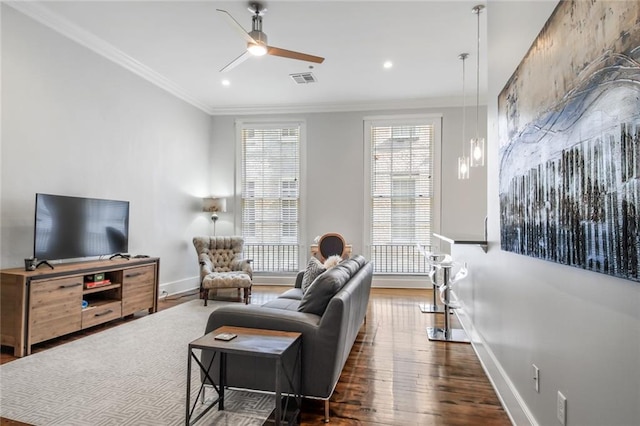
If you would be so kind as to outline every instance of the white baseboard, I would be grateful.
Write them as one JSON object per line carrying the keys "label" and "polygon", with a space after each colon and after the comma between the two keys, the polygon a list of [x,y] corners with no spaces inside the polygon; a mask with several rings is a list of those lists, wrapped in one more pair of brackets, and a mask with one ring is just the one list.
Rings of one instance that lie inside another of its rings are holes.
{"label": "white baseboard", "polygon": [[184,293],[191,291],[197,290],[200,284],[198,276],[176,281],[165,283],[161,283],[159,286],[159,295],[166,291],[168,295],[172,295]]}
{"label": "white baseboard", "polygon": [[293,286],[295,282],[296,278],[296,274],[282,275],[264,275],[254,274],[252,282],[253,282],[253,285],[278,286]]}
{"label": "white baseboard", "polygon": [[433,289],[428,277],[416,276],[404,276],[382,275],[373,275],[372,286],[374,288],[400,288],[411,289],[415,288],[420,289]]}
{"label": "white baseboard", "polygon": [[528,407],[496,357],[495,355],[475,328],[471,318],[465,313],[464,309],[458,309],[455,312],[461,324],[469,337],[470,337],[472,346],[500,401],[511,421],[516,426],[522,425],[539,426]]}

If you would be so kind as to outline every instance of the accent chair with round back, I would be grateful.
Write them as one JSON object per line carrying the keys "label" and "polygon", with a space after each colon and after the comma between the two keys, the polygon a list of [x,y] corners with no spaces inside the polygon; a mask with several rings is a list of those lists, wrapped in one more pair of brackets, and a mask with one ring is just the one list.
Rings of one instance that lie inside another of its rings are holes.
{"label": "accent chair with round back", "polygon": [[328,258],[333,255],[338,255],[344,258],[347,253],[347,245],[344,238],[341,234],[337,233],[326,233],[320,237],[317,244],[321,262],[323,262]]}

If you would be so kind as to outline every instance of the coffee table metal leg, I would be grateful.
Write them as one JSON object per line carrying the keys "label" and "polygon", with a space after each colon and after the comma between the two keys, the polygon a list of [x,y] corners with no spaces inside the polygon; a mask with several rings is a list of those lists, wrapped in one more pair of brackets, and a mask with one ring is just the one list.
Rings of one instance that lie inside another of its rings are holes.
{"label": "coffee table metal leg", "polygon": [[221,353],[220,360],[220,368],[219,375],[220,387],[218,409],[220,410],[224,410],[224,394],[226,383],[226,369],[227,353]]}
{"label": "coffee table metal leg", "polygon": [[191,383],[192,351],[191,347],[188,347],[188,362],[187,375],[186,398],[186,410],[185,425],[189,426],[190,418],[190,401]]}
{"label": "coffee table metal leg", "polygon": [[282,402],[281,402],[280,379],[281,360],[279,357],[276,361],[275,393],[275,425],[277,426],[281,425],[281,417],[282,419],[281,406]]}
{"label": "coffee table metal leg", "polygon": [[[296,357],[290,373],[287,370],[286,366],[282,363],[280,364],[282,373],[286,379],[285,385],[289,386],[293,393],[293,395],[289,394],[285,397],[280,396],[282,409],[282,420],[287,424],[296,424],[299,416],[302,399],[302,385],[301,362],[302,344],[300,341],[297,346]],[[293,384],[297,375],[297,387]],[[294,401],[289,401],[292,397]]]}
{"label": "coffee table metal leg", "polygon": [[[220,384],[218,387],[209,374],[217,353],[214,354],[207,368],[199,360],[191,347],[189,347],[189,352],[187,378],[186,413],[185,425],[193,425],[208,412],[218,403],[220,411],[223,409],[223,400],[224,396],[222,391],[224,382],[226,378],[223,374],[220,380]],[[218,392],[218,399],[213,401],[202,411],[196,417],[192,419],[198,400],[204,392],[204,387],[207,385],[204,379],[202,383],[193,405],[190,404],[191,382],[192,357],[194,359],[207,379],[211,383],[213,388]],[[223,364],[223,357],[221,353],[220,361],[225,367],[226,372],[226,357]]]}

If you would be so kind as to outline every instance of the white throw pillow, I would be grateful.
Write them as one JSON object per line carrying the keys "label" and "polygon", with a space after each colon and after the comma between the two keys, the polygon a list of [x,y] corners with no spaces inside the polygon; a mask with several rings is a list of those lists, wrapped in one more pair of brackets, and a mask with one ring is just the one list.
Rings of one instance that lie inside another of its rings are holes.
{"label": "white throw pillow", "polygon": [[333,255],[328,257],[325,261],[323,267],[327,270],[337,265],[343,260],[341,256],[339,255]]}

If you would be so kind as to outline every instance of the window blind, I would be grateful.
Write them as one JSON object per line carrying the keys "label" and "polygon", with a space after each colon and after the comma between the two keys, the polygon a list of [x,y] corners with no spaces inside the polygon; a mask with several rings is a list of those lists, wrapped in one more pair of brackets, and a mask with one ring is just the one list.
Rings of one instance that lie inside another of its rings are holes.
{"label": "window blind", "polygon": [[241,183],[242,234],[247,247],[254,251],[254,270],[272,271],[297,270],[298,265],[297,252],[299,241],[299,222],[300,126],[296,124],[285,126],[248,126],[241,129],[241,148],[242,152]]}
{"label": "window blind", "polygon": [[433,202],[433,166],[434,126],[430,124],[392,125],[381,125],[371,124],[370,151],[371,188],[370,229],[371,254],[376,263],[377,272],[415,273],[415,247],[418,242],[422,245],[430,246]]}

